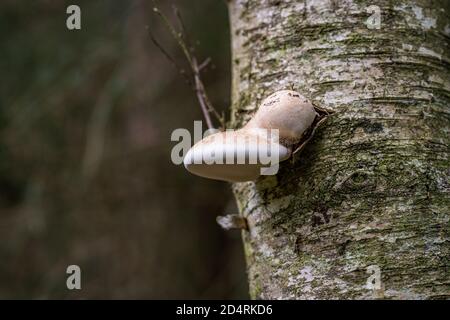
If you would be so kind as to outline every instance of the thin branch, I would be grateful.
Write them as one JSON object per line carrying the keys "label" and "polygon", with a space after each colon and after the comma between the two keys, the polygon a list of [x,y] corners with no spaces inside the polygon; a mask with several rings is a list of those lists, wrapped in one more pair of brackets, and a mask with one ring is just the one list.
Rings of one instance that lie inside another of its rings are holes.
{"label": "thin branch", "polygon": [[211,58],[209,56],[206,60],[201,63],[198,67],[199,71],[201,71],[211,62]]}
{"label": "thin branch", "polygon": [[185,79],[188,84],[193,88],[193,84],[191,80],[186,73],[186,72],[183,68],[178,65],[176,61],[164,48],[156,39],[150,29],[148,28],[149,35],[151,39],[154,44],[163,54],[179,72]]}
{"label": "thin branch", "polygon": [[182,36],[187,46],[191,52],[194,52],[195,50],[194,46],[192,46],[189,35],[180,11],[176,5],[173,5],[172,8],[179,24],[181,32],[181,36]]}
{"label": "thin branch", "polygon": [[176,31],[164,13],[163,13],[156,7],[154,7],[153,10],[162,20],[167,28],[170,32],[172,36],[177,42],[179,46],[183,52],[190,65],[192,66],[192,58],[188,49],[180,33]]}
{"label": "thin branch", "polygon": [[[161,19],[181,49],[185,57],[188,62],[192,72],[194,80],[194,89],[207,125],[209,129],[214,128],[210,114],[212,113],[216,119],[220,122],[222,129],[225,129],[225,122],[224,117],[219,114],[212,105],[208,97],[200,75],[201,70],[209,63],[209,58],[204,61],[201,65],[198,65],[197,59],[191,52],[187,44],[189,40],[187,36],[185,27],[180,13],[177,7],[173,6],[174,12],[180,24],[181,32],[177,32],[168,19],[156,6],[155,0],[154,2],[155,6],[153,10]],[[152,40],[168,59],[179,69],[173,58],[165,51],[151,34]]]}
{"label": "thin branch", "polygon": [[199,66],[198,66],[196,58],[194,56],[193,61],[193,67],[195,83],[196,91],[201,95],[197,95],[201,97],[208,113],[208,117],[209,117],[209,113],[211,113],[218,119],[221,124],[223,129],[225,129],[224,121],[222,117],[220,115],[213,107],[206,93],[206,91],[203,83],[200,78]]}
{"label": "thin branch", "polygon": [[214,127],[210,115],[210,109],[207,103],[207,99],[206,95],[204,91],[204,87],[198,75],[198,68],[197,63],[195,58],[193,59],[194,69],[195,89],[198,101],[199,101],[205,120],[209,129],[213,129]]}

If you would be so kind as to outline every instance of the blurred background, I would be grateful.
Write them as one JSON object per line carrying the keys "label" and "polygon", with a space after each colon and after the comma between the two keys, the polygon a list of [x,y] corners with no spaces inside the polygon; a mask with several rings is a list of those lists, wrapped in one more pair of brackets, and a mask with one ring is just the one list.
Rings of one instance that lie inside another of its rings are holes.
{"label": "blurred background", "polygon": [[[0,86],[0,298],[123,299],[185,298],[228,299],[247,298],[247,285],[244,260],[239,232],[225,232],[215,222],[216,215],[237,213],[229,184],[197,178],[171,162],[170,153],[176,142],[169,141],[172,131],[179,127],[193,132],[193,120],[203,120],[194,93],[148,37],[147,26],[181,64],[182,55],[167,30],[153,12],[151,1],[92,0],[80,1],[62,1],[42,0],[30,1],[2,0],[0,4],[0,68],[2,79]],[[200,59],[211,57],[212,64],[203,75],[211,99],[219,110],[227,110],[230,102],[230,47],[226,1],[217,0],[159,1],[161,9],[171,16],[171,3],[176,4],[181,12]],[[81,290],[66,289],[66,268],[73,264],[81,266]],[[81,7],[81,30],[68,30],[66,9],[72,3]]]}

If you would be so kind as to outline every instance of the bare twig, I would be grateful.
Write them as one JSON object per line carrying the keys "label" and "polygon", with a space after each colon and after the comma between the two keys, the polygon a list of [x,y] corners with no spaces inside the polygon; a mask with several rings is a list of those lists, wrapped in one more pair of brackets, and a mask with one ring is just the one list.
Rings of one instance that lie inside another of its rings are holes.
{"label": "bare twig", "polygon": [[[225,121],[224,116],[219,114],[213,106],[208,97],[200,75],[201,70],[207,66],[210,61],[209,58],[199,65],[197,59],[193,54],[193,48],[189,46],[189,40],[183,20],[177,7],[173,6],[174,13],[179,23],[181,31],[177,32],[164,13],[161,12],[154,1],[155,6],[153,10],[162,20],[182,51],[190,67],[194,81],[193,86],[205,120],[209,129],[213,129],[214,127],[211,117],[211,113],[219,121],[223,130],[225,129]],[[178,70],[182,70],[176,63],[175,61],[158,42],[150,32],[150,35],[153,42],[172,63]],[[187,74],[181,71],[179,71],[184,75]]]}
{"label": "bare twig", "polygon": [[180,11],[176,5],[173,5],[172,7],[175,17],[176,17],[180,27],[181,32],[181,36],[182,36],[186,44],[188,49],[192,52],[196,51],[195,50],[194,46],[192,44],[183,19]]}
{"label": "bare twig", "polygon": [[199,71],[201,71],[211,62],[211,58],[209,57],[203,61],[198,67]]}
{"label": "bare twig", "polygon": [[165,14],[161,11],[155,6],[153,10],[161,19],[164,23],[167,28],[170,32],[172,36],[177,42],[177,43],[181,49],[189,63],[192,67],[192,58],[187,46],[184,40],[181,32],[177,32],[168,19]]}
{"label": "bare twig", "polygon": [[185,79],[188,84],[193,87],[193,84],[191,80],[184,69],[179,66],[176,62],[176,61],[164,48],[156,39],[150,29],[148,28],[149,35],[151,39],[154,44],[163,54],[166,57]]}
{"label": "bare twig", "polygon": [[200,79],[199,74],[199,70],[196,59],[194,57],[193,60],[194,77],[195,83],[195,89],[198,101],[199,101],[205,120],[209,129],[213,129],[214,127],[210,115],[210,111],[209,107],[207,103],[207,98],[206,93],[205,93],[203,84]]}
{"label": "bare twig", "polygon": [[[197,96],[202,107],[203,112],[207,114],[206,120],[208,123],[208,117],[210,122],[212,122],[210,118],[209,113],[211,113],[218,119],[221,124],[223,129],[225,128],[224,123],[224,119],[220,115],[213,107],[207,95],[202,81],[200,77],[200,70],[195,57],[193,57],[193,70],[195,82],[195,85]],[[208,125],[208,128],[213,128]]]}

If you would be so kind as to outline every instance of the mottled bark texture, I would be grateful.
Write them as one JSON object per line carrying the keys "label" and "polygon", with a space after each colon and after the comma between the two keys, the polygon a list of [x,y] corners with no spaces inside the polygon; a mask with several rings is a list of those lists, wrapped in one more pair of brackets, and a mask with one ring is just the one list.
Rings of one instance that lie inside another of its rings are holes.
{"label": "mottled bark texture", "polygon": [[[263,98],[279,89],[294,89],[308,97],[317,105],[334,111],[302,153],[291,161],[283,162],[277,176],[263,177],[255,182],[234,184],[233,188],[241,214],[247,217],[250,231],[243,232],[251,294],[252,298],[285,299],[370,299],[375,298],[398,299],[434,299],[450,297],[449,264],[449,112],[450,91],[449,62],[450,46],[449,1],[416,1],[319,0],[309,1],[235,0],[229,2],[233,50],[233,104],[232,126],[239,127],[247,122]],[[366,24],[370,4],[381,8],[381,29],[369,29]],[[381,272],[381,287],[367,285],[368,279],[378,267]]]}

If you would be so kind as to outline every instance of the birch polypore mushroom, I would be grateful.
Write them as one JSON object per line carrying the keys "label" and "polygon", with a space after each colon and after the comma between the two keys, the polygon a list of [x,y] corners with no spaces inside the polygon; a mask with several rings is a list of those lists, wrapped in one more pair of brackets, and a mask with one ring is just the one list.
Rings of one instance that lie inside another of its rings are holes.
{"label": "birch polypore mushroom", "polygon": [[235,131],[230,131],[220,132],[207,137],[195,144],[188,152],[184,159],[184,164],[187,170],[195,174],[207,178],[235,182],[249,181],[254,180],[260,176],[264,168],[269,168],[290,157],[290,150],[277,142],[277,138],[270,137],[267,130],[256,128],[245,128]]}
{"label": "birch polypore mushroom", "polygon": [[194,174],[207,178],[232,182],[238,182],[255,180],[262,174],[276,174],[280,162],[289,158],[294,144],[300,141],[304,132],[311,126],[317,114],[312,104],[305,98],[295,91],[285,90],[275,93],[265,99],[252,119],[241,130],[221,132],[208,136],[197,143],[189,150],[184,159],[184,164],[187,170]]}

